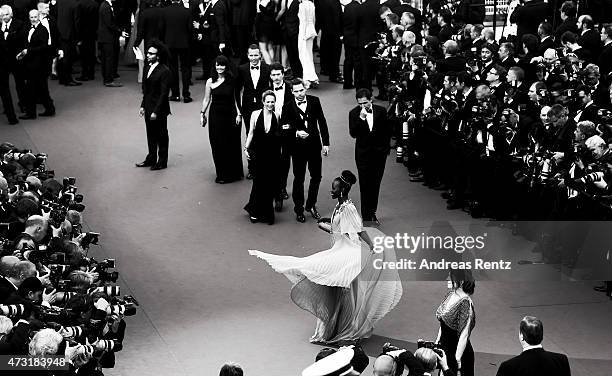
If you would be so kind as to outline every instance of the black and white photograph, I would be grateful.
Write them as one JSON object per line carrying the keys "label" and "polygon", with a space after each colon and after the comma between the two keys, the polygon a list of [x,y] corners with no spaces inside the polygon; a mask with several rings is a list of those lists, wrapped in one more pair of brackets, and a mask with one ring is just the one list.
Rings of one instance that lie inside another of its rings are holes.
{"label": "black and white photograph", "polygon": [[612,363],[612,0],[0,0],[0,374],[10,376],[413,376],[611,376]]}

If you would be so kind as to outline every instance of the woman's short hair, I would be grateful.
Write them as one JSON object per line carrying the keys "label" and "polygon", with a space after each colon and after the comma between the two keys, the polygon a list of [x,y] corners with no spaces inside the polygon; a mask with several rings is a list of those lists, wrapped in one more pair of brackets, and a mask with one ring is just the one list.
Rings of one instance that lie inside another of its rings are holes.
{"label": "woman's short hair", "polygon": [[270,96],[274,97],[275,100],[276,98],[276,96],[273,90],[267,90],[262,93],[262,102],[265,101],[266,97]]}
{"label": "woman's short hair", "polygon": [[0,316],[0,335],[4,335],[9,333],[13,329],[13,325],[12,320],[5,316]]}
{"label": "woman's short hair", "polygon": [[243,376],[243,371],[242,367],[238,364],[236,363],[231,362],[224,364],[221,368],[219,375],[220,376]]}
{"label": "woman's short hair", "polygon": [[436,369],[437,363],[437,356],[433,349],[423,347],[416,350],[414,354],[416,359],[424,366],[426,371],[432,371]]}
{"label": "woman's short hair", "polygon": [[52,329],[47,329],[41,330],[34,335],[29,344],[29,356],[43,357],[49,355],[56,355],[59,347],[64,338],[59,333]]}

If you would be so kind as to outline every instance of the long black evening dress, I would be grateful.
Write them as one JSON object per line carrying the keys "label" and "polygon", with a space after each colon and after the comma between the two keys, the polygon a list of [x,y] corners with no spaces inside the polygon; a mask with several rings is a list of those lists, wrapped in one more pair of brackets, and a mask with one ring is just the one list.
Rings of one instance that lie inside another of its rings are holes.
{"label": "long black evening dress", "polygon": [[254,175],[253,183],[249,201],[244,209],[252,216],[263,222],[273,223],[274,219],[273,198],[279,194],[280,188],[279,174],[281,149],[280,130],[277,119],[274,112],[271,117],[271,126],[267,133],[264,124],[264,110],[259,110],[251,116],[257,116],[253,133],[253,137],[249,149],[254,167],[253,171]]}
{"label": "long black evening dress", "polygon": [[217,182],[230,182],[239,180],[244,176],[243,171],[241,141],[241,127],[235,124],[237,113],[235,105],[234,90],[233,81],[226,79],[217,87],[211,89],[211,102],[209,114],[209,135],[211,146],[217,177]]}

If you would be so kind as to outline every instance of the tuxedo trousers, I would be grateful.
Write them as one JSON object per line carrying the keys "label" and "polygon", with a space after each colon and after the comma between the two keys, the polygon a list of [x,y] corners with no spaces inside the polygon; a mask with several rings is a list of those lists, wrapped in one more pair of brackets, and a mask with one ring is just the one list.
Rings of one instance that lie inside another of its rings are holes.
{"label": "tuxedo trousers", "polygon": [[320,58],[321,70],[327,72],[330,79],[336,79],[340,76],[339,63],[342,50],[342,43],[339,35],[322,29],[320,45]]}
{"label": "tuxedo trousers", "polygon": [[[306,208],[309,209],[316,205],[319,187],[322,177],[322,163],[321,150],[312,148],[312,149],[296,147],[293,152],[292,157],[294,178],[293,185],[292,195],[294,203],[294,211],[299,214],[304,213],[304,203],[306,203]],[[310,180],[306,202],[304,202],[304,185],[306,171],[307,167],[310,175]]]}
{"label": "tuxedo trousers", "polygon": [[182,84],[182,97],[190,97],[190,90],[189,90],[191,78],[191,65],[188,48],[170,48],[170,52],[169,67],[172,75],[171,90],[171,96],[175,97],[179,97],[181,92],[179,89],[179,65],[180,67],[180,80]]}
{"label": "tuxedo trousers", "polygon": [[356,162],[361,195],[361,213],[364,220],[370,220],[375,214],[377,209],[379,197],[380,187],[384,173],[387,158],[388,154],[383,152],[370,152],[365,155],[356,151]]}
{"label": "tuxedo trousers", "polygon": [[101,60],[103,80],[105,84],[113,81],[117,73],[119,53],[119,39],[117,38],[116,42],[110,43],[99,43],[99,47],[101,52]]}
{"label": "tuxedo trousers", "polygon": [[96,52],[95,47],[96,43],[95,39],[90,38],[82,41],[82,43],[80,46],[80,55],[82,71],[81,74],[82,77],[86,77],[93,80],[95,72],[96,58]]}
{"label": "tuxedo trousers", "polygon": [[361,63],[359,53],[359,48],[356,46],[350,46],[345,43],[344,46],[345,53],[343,69],[344,82],[344,86],[347,87],[357,85],[361,80],[362,71],[361,70]]}
{"label": "tuxedo trousers", "polygon": [[9,121],[13,121],[17,120],[16,115],[14,108],[12,96],[10,91],[9,80],[9,76],[8,72],[4,70],[0,70],[0,97],[3,105],[4,111]]}
{"label": "tuxedo trousers", "polygon": [[36,107],[38,103],[42,104],[47,112],[54,112],[55,110],[52,100],[49,93],[48,82],[48,77],[46,73],[35,72],[36,74],[29,73],[25,78],[25,85],[27,94],[27,98],[25,106],[26,114],[32,116],[36,116]]}
{"label": "tuxedo trousers", "polygon": [[74,41],[65,39],[60,39],[59,44],[59,49],[62,50],[64,54],[62,59],[58,59],[58,79],[60,84],[66,84],[73,81],[72,75],[72,71],[73,63],[75,59],[76,51],[76,44]]}
{"label": "tuxedo trousers", "polygon": [[152,164],[156,163],[166,165],[168,158],[169,139],[167,125],[167,116],[159,116],[154,120],[150,120],[150,114],[146,112],[145,117],[148,150],[148,154],[145,161]]}
{"label": "tuxedo trousers", "polygon": [[286,33],[285,38],[285,44],[293,76],[293,77],[297,78],[301,78],[303,74],[303,70],[299,55],[298,44],[298,35],[287,35]]}

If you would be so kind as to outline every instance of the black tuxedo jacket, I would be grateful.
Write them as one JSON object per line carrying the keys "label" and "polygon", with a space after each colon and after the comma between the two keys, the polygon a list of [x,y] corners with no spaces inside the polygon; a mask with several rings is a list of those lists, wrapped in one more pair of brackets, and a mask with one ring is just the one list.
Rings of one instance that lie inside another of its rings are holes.
{"label": "black tuxedo jacket", "polygon": [[163,9],[164,23],[164,37],[163,39],[168,48],[187,49],[193,33],[193,29],[191,13],[188,9],[184,7],[182,3],[173,4]]}
{"label": "black tuxedo jacket", "polygon": [[249,26],[253,24],[256,11],[256,1],[248,0],[230,0],[229,4],[231,11],[231,15],[232,25],[237,26]]}
{"label": "black tuxedo jacket", "polygon": [[7,56],[9,64],[14,64],[16,55],[23,49],[25,43],[24,38],[23,32],[24,24],[20,19],[13,18],[10,25],[7,36],[5,40],[6,44],[6,48],[9,55]]}
{"label": "black tuxedo jacket", "polygon": [[345,45],[353,47],[358,47],[358,15],[359,9],[361,5],[356,1],[354,0],[345,6],[344,11],[342,16],[343,32],[343,41]]}
{"label": "black tuxedo jacket", "polygon": [[599,121],[598,111],[599,109],[595,103],[593,103],[587,107],[583,109],[578,119],[578,122],[583,121],[591,121],[597,124]]}
{"label": "black tuxedo jacket", "polygon": [[77,40],[82,41],[95,41],[97,37],[99,10],[99,4],[94,0],[77,0],[78,15],[76,27],[77,31]]}
{"label": "black tuxedo jacket", "polygon": [[32,34],[29,43],[27,39],[30,29],[29,27],[24,28],[25,40],[25,49],[27,49],[27,53],[23,59],[23,66],[27,75],[31,75],[33,73],[40,73],[44,72],[47,73],[50,68],[49,61],[49,52],[51,48],[48,44],[49,32],[40,22]]}
{"label": "black tuxedo jacket", "polygon": [[60,38],[63,40],[72,41],[76,40],[77,36],[77,25],[80,23],[79,18],[80,16],[76,0],[57,0],[57,24]]}
{"label": "black tuxedo jacket", "polygon": [[116,10],[111,9],[110,5],[107,1],[103,1],[99,9],[98,34],[98,42],[103,43],[115,43],[117,42],[121,32],[120,28],[117,23]]}
{"label": "black tuxedo jacket", "polygon": [[342,20],[342,10],[340,2],[337,0],[319,0],[316,10],[316,23],[321,26],[322,31],[327,34],[339,37],[343,33]]}
{"label": "black tuxedo jacket", "polygon": [[358,19],[357,18],[358,42],[359,46],[363,47],[368,43],[378,39],[377,34],[379,32],[385,31],[384,25],[380,19],[379,14],[380,5],[378,0],[367,0],[359,6]]}
{"label": "black tuxedo jacket", "polygon": [[538,51],[538,56],[543,56],[544,52],[548,49],[555,48],[555,42],[552,36],[550,36],[540,43]]}
{"label": "black tuxedo jacket", "polygon": [[[261,108],[261,96],[265,90],[270,87],[270,66],[261,60],[260,65],[260,76],[256,87],[253,86],[253,82],[251,75],[250,63],[241,64],[238,68],[237,81],[235,95],[237,104],[240,111],[247,111],[251,112],[256,109]],[[242,96],[240,99],[240,92],[242,89]]]}
{"label": "black tuxedo jacket", "polygon": [[170,71],[166,65],[159,63],[148,78],[147,77],[150,67],[146,66],[143,73],[142,89],[143,97],[141,104],[141,108],[144,108],[147,118],[151,113],[155,113],[158,117],[162,116],[166,116],[171,113],[168,99],[170,87],[171,75]]}
{"label": "black tuxedo jacket", "polygon": [[517,356],[502,363],[497,372],[497,376],[540,376],[544,375],[567,376],[571,375],[568,359],[566,355],[547,351],[543,349],[531,349],[524,352]]}
{"label": "black tuxedo jacket", "polygon": [[537,36],[537,31],[538,25],[546,19],[551,18],[551,9],[550,5],[542,0],[533,0],[528,2],[523,6],[517,7],[511,15],[510,18],[510,22],[517,24],[517,37],[520,42],[523,34],[532,34]]}
{"label": "black tuxedo jacket", "polygon": [[215,5],[209,7],[204,16],[204,20],[208,22],[209,26],[210,40],[213,44],[227,43],[229,36],[228,27],[226,23],[227,9],[223,0],[218,0]]}
{"label": "black tuxedo jacket", "polygon": [[555,34],[555,41],[557,46],[560,46],[561,41],[561,37],[564,32],[569,31],[574,32],[572,33],[578,34],[577,23],[577,19],[575,18],[568,18],[559,25],[555,31],[554,36]]}
{"label": "black tuxedo jacket", "polygon": [[293,0],[285,12],[283,16],[283,26],[288,36],[296,36],[299,32],[299,20],[298,16],[299,4],[299,0]]}
{"label": "black tuxedo jacket", "polygon": [[608,73],[612,71],[612,43],[604,46],[598,59],[598,64],[600,71],[601,77],[605,77]]}
{"label": "black tuxedo jacket", "polygon": [[360,118],[361,107],[357,106],[349,112],[349,132],[350,136],[356,139],[355,148],[355,156],[357,160],[366,159],[373,154],[381,154],[388,155],[390,148],[390,140],[392,133],[391,125],[388,119],[386,110],[382,107],[378,105],[372,105],[373,115],[373,126],[371,132],[367,121]]}
{"label": "black tuxedo jacket", "polygon": [[8,280],[1,276],[0,277],[0,304],[4,304],[9,297],[10,296],[18,290],[11,284]]}
{"label": "black tuxedo jacket", "polygon": [[450,56],[452,57],[447,57],[442,60],[438,61],[436,64],[437,71],[440,73],[454,72],[458,73],[458,72],[466,70],[466,59],[460,56]]}
{"label": "black tuxedo jacket", "polygon": [[[289,139],[293,138],[292,146],[298,151],[321,150],[323,145],[329,146],[329,134],[326,119],[323,113],[319,98],[307,94],[306,98],[307,102],[306,111],[302,112],[294,99],[284,103],[281,120],[283,139]],[[302,139],[295,137],[298,130],[306,131],[309,135],[306,139]]]}
{"label": "black tuxedo jacket", "polygon": [[590,29],[583,34],[578,37],[578,44],[582,46],[585,49],[589,51],[591,56],[596,57],[600,53],[602,45],[599,32],[598,34],[594,29]]}
{"label": "black tuxedo jacket", "polygon": [[135,42],[135,46],[139,46],[143,40],[145,44],[145,49],[147,48],[146,44],[153,38],[159,39],[163,39],[163,35],[165,34],[163,20],[163,9],[158,7],[145,8],[139,15],[138,20],[138,25],[137,36]]}

